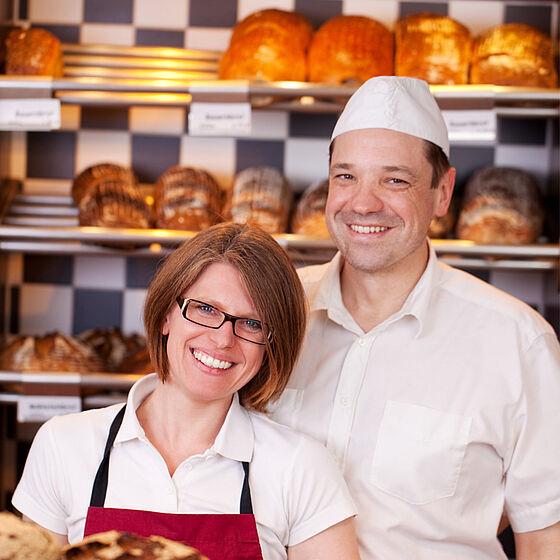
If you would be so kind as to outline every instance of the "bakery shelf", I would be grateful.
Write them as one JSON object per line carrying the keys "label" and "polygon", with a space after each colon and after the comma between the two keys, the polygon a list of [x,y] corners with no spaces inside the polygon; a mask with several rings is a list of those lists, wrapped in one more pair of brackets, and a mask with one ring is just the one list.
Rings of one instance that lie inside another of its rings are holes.
{"label": "bakery shelf", "polygon": [[0,386],[8,385],[12,386],[35,385],[58,385],[67,387],[71,386],[109,390],[127,390],[142,376],[138,374],[94,373],[65,373],[61,372],[27,373],[7,371],[0,371]]}

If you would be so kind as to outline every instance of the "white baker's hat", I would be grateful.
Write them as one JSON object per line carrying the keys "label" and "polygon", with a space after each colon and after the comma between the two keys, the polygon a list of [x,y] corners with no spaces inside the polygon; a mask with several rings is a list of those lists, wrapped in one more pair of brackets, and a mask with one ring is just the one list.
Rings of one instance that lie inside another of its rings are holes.
{"label": "white baker's hat", "polygon": [[381,76],[368,79],[349,99],[333,130],[331,141],[338,136],[349,131],[372,128],[383,128],[409,134],[430,141],[440,147],[449,158],[449,143],[447,127],[440,110],[425,81],[409,77]]}

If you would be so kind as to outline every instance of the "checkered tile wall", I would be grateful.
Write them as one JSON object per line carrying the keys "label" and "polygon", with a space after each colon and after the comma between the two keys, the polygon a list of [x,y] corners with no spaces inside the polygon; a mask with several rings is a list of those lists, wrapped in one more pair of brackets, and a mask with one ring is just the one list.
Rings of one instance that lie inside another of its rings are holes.
{"label": "checkered tile wall", "polygon": [[[68,193],[72,178],[87,166],[108,160],[132,167],[142,183],[151,183],[167,168],[177,163],[201,167],[211,171],[225,189],[237,171],[254,165],[270,165],[284,172],[296,193],[327,174],[328,139],[336,117],[332,115],[300,114],[276,111],[254,112],[252,134],[243,138],[205,138],[189,136],[184,108],[95,108],[64,105],[61,131],[27,133],[25,150],[12,161],[15,177],[22,177],[27,193]],[[409,13],[428,11],[449,15],[469,27],[473,34],[499,23],[521,21],[535,25],[557,40],[559,24],[559,7],[556,1],[526,1],[458,0],[428,2],[383,0],[158,0],[15,0],[12,7],[12,20],[50,29],[65,42],[178,47],[224,50],[235,22],[256,10],[272,6],[305,14],[316,27],[339,13],[368,15],[392,27],[397,19]],[[42,333],[56,328],[73,334],[90,327],[118,324],[126,331],[142,331],[141,312],[145,291],[157,260],[117,257],[59,257],[11,255],[9,263],[11,293],[10,332]],[[473,171],[488,164],[520,166],[536,176],[549,203],[545,235],[553,241],[558,239],[558,120],[551,118],[536,119],[501,117],[498,124],[498,139],[493,144],[452,144],[451,161],[458,171],[457,186],[459,193]],[[558,328],[558,286],[553,274],[538,272],[491,272],[476,274],[533,305]]]}

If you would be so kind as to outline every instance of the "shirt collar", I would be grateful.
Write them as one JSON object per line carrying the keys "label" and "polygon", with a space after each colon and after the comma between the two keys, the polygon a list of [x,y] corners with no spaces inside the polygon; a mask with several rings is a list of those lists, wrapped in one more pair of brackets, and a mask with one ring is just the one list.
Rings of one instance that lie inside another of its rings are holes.
{"label": "shirt collar", "polygon": [[[341,292],[340,273],[344,260],[339,251],[326,266],[325,273],[311,296],[310,307],[310,312],[325,310],[329,318],[350,331],[360,335],[363,333],[343,304]],[[428,238],[429,257],[426,269],[400,309],[375,329],[382,328],[389,324],[405,317],[409,317],[417,321],[418,326],[414,337],[420,336],[429,317],[429,304],[434,288],[439,280],[437,256],[433,247]]]}
{"label": "shirt collar", "polygon": [[[254,443],[254,435],[249,412],[240,404],[237,392],[233,398],[225,420],[212,447],[212,450],[228,458],[239,461],[251,461]],[[145,376],[135,383],[129,392],[127,400],[127,406],[121,427],[115,439],[115,443],[145,437],[145,433],[136,416],[136,410],[140,405],[156,388],[158,381],[158,376],[154,373]]]}

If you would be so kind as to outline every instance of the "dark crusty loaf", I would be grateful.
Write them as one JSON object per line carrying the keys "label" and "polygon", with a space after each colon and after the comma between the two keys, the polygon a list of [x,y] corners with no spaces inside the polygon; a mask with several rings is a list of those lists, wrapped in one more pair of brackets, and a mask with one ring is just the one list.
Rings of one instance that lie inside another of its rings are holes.
{"label": "dark crusty loaf", "polygon": [[32,28],[27,30],[15,29],[10,32],[6,40],[6,57],[5,64],[6,74],[17,75],[37,75],[59,77],[63,75],[63,60],[60,40],[53,34],[46,30],[38,28]]}
{"label": "dark crusty loaf", "polygon": [[483,169],[472,175],[466,186],[456,228],[457,238],[470,240],[483,244],[522,244],[533,243],[541,233],[544,213],[541,192],[533,176],[521,169],[491,166]]}
{"label": "dark crusty loaf", "polygon": [[470,32],[466,27],[449,17],[426,13],[408,15],[397,22],[395,30],[395,75],[406,76],[422,79],[431,84],[445,84],[450,85],[467,83],[472,44]]}
{"label": "dark crusty loaf", "polygon": [[155,368],[152,366],[148,350],[146,346],[143,346],[131,351],[125,355],[119,366],[119,373],[138,374],[142,375],[154,372]]}
{"label": "dark crusty loaf", "polygon": [[142,560],[208,560],[195,549],[179,542],[169,540],[158,536],[142,537],[129,533],[114,531],[102,532],[84,538],[81,542],[65,547],[64,551],[66,560],[131,560],[135,559]]}
{"label": "dark crusty loaf", "polygon": [[554,60],[554,51],[551,39],[539,30],[529,25],[518,23],[510,23],[491,28],[476,38],[474,45],[470,73],[470,81],[474,84],[493,84],[498,85],[553,88],[557,87],[558,78]]}
{"label": "dark crusty loaf", "polygon": [[336,84],[346,82],[363,82],[374,76],[393,74],[394,64],[394,45],[393,34],[381,23],[371,18],[363,16],[340,15],[325,22],[316,32],[309,47],[308,58],[309,80],[313,82],[322,82]]}
{"label": "dark crusty loaf", "polygon": [[198,231],[206,229],[218,222],[221,210],[222,192],[218,183],[214,177],[205,170],[177,165],[164,172],[157,180],[154,194],[156,227],[161,228]]}
{"label": "dark crusty loaf", "polygon": [[283,175],[276,169],[269,167],[252,167],[238,173],[228,191],[224,213],[227,218],[238,223],[252,223],[258,225],[269,233],[282,233],[286,231],[288,218],[292,199],[291,187]]}

